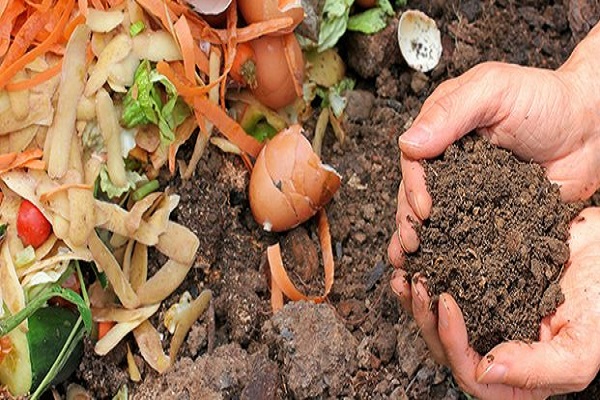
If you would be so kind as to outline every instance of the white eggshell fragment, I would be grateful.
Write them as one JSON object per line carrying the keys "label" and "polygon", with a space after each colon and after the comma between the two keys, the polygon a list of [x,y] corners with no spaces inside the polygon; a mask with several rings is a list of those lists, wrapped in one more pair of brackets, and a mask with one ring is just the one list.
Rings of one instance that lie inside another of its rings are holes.
{"label": "white eggshell fragment", "polygon": [[194,10],[200,14],[207,15],[216,15],[220,14],[226,10],[229,6],[233,0],[187,0],[187,2]]}
{"label": "white eggshell fragment", "polygon": [[441,34],[434,20],[422,12],[417,10],[407,10],[401,15],[398,26],[398,39],[401,52],[408,65],[414,69],[423,72],[427,72],[433,69],[439,62],[442,52]]}

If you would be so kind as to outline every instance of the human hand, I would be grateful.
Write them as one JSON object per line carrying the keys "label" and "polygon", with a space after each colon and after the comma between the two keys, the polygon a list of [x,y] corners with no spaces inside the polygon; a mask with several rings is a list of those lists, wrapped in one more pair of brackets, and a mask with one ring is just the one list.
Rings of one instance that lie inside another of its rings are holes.
{"label": "human hand", "polygon": [[470,347],[462,313],[453,298],[448,294],[442,294],[439,299],[437,317],[431,310],[429,297],[423,280],[417,277],[411,286],[406,280],[402,271],[398,270],[391,282],[392,288],[399,297],[403,307],[412,313],[434,359],[440,363],[450,366],[457,382],[464,391],[481,399],[542,399],[552,395],[583,390],[597,374],[600,365],[600,306],[600,208],[587,208],[572,223],[570,231],[570,257],[559,284],[566,299],[552,315],[545,317],[541,322],[539,342],[527,343],[515,341],[502,343],[482,357]]}
{"label": "human hand", "polygon": [[402,265],[404,252],[416,251],[420,242],[412,225],[429,217],[432,201],[426,190],[424,172],[419,160],[440,155],[449,145],[472,130],[476,130],[495,144],[511,150],[521,159],[536,161],[545,167],[549,179],[560,185],[562,200],[569,201],[590,197],[599,185],[600,155],[600,114],[591,111],[595,104],[585,93],[592,89],[581,81],[583,74],[578,71],[579,57],[557,71],[529,68],[503,63],[483,63],[459,77],[442,83],[425,102],[413,124],[400,138],[402,181],[398,192],[397,231],[392,237],[388,250],[390,260],[397,268]]}

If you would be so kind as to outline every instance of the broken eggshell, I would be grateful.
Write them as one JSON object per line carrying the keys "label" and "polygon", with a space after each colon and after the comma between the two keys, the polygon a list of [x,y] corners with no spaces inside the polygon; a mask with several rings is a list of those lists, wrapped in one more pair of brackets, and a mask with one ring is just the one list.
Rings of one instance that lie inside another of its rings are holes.
{"label": "broken eggshell", "polygon": [[441,34],[434,20],[422,12],[417,10],[407,10],[401,16],[398,25],[398,40],[400,49],[403,56],[408,65],[412,68],[422,72],[427,72],[433,69],[439,62],[442,52]]}
{"label": "broken eggshell", "polygon": [[194,10],[200,14],[207,15],[217,15],[222,13],[228,8],[232,1],[233,0],[185,0]]}
{"label": "broken eggshell", "polygon": [[320,159],[314,152],[309,142],[302,133],[300,125],[294,125],[278,134],[265,145],[258,156],[251,175],[249,187],[249,201],[254,218],[265,230],[279,232],[287,230],[299,225],[315,215],[317,211],[327,204],[341,185],[341,177],[333,168],[322,163]]}
{"label": "broken eggshell", "polygon": [[292,18],[293,22],[292,26],[284,30],[283,33],[291,33],[297,25],[301,22],[304,17],[304,11],[301,0],[238,0],[237,4],[241,14],[247,23],[253,23],[267,21],[279,18],[287,17]]}

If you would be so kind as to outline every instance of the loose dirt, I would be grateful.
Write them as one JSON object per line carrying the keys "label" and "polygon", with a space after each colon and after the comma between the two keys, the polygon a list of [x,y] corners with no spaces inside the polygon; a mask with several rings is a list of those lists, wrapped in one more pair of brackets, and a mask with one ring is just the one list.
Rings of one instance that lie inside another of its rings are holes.
{"label": "loose dirt", "polygon": [[561,203],[559,188],[548,181],[540,165],[520,161],[509,152],[492,145],[486,140],[472,134],[450,146],[440,158],[424,162],[427,186],[433,201],[431,216],[418,229],[421,242],[419,250],[407,256],[406,268],[410,276],[419,273],[434,297],[446,291],[454,296],[464,315],[471,344],[481,354],[485,354],[498,344],[507,340],[538,340],[540,322],[543,317],[553,312],[564,299],[558,283],[562,269],[569,257],[569,249],[567,244],[569,223],[577,214],[579,208]]}

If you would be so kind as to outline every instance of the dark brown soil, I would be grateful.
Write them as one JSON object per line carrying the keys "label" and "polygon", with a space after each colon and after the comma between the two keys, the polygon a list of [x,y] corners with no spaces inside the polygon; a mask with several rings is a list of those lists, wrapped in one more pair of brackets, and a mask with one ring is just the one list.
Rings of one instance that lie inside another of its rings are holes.
{"label": "dark brown soil", "polygon": [[562,269],[569,257],[569,249],[567,244],[569,223],[576,214],[576,208],[560,202],[559,188],[548,181],[539,165],[520,161],[509,152],[492,145],[486,140],[472,134],[451,145],[440,158],[424,162],[428,190],[433,200],[432,214],[418,230],[421,243],[418,251],[407,256],[406,268],[411,276],[418,272],[425,278],[430,292],[434,297],[445,291],[453,295],[463,311],[471,343],[480,354],[484,354],[505,340],[538,340],[541,317],[551,314],[564,299],[558,283]]}
{"label": "dark brown soil", "polygon": [[[171,371],[161,377],[145,367],[141,384],[127,383],[136,399],[231,399],[349,398],[364,399],[458,399],[462,396],[449,371],[433,362],[413,320],[400,310],[388,284],[392,269],[386,258],[386,247],[395,227],[396,195],[401,176],[397,139],[416,116],[425,98],[444,80],[460,74],[481,61],[495,60],[556,69],[569,55],[576,42],[593,24],[597,2],[581,0],[485,0],[408,0],[409,7],[420,9],[437,20],[445,49],[439,66],[429,74],[416,73],[406,66],[395,49],[395,20],[386,31],[371,37],[353,34],[343,40],[340,50],[351,76],[357,78],[357,89],[349,94],[346,121],[347,141],[342,145],[336,142],[332,131],[328,130],[323,147],[323,158],[343,176],[343,186],[328,207],[336,266],[335,281],[327,305],[291,304],[274,317],[270,309],[268,283],[262,271],[264,251],[268,245],[285,239],[286,261],[291,277],[307,293],[322,294],[322,267],[314,268],[314,263],[296,263],[293,249],[296,245],[318,248],[313,221],[302,225],[305,232],[295,236],[267,234],[255,223],[249,210],[246,192],[248,177],[241,160],[210,147],[191,181],[181,183],[177,178],[169,183],[182,198],[176,217],[200,236],[198,260],[178,293],[163,304],[162,313],[178,299],[178,294],[187,289],[193,294],[207,287],[214,292],[214,313],[197,322],[182,349],[181,357]],[[97,398],[111,398],[115,388],[126,382],[124,358],[117,356],[99,358],[91,354],[84,360],[74,380],[88,388]],[[309,138],[314,130],[314,119],[304,125]],[[170,335],[161,328],[168,346]],[[189,150],[180,157],[189,159]]]}

